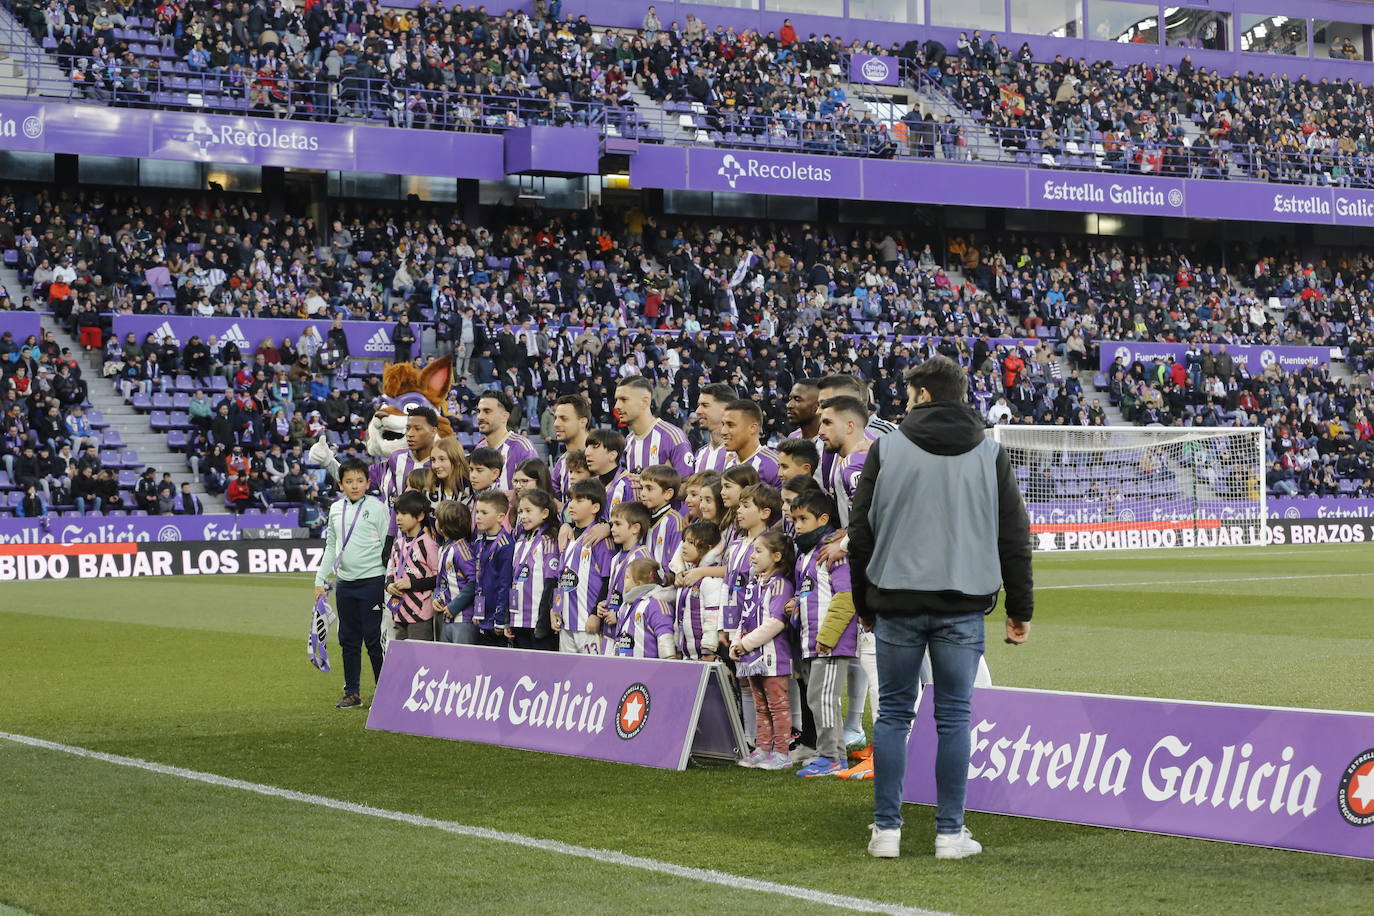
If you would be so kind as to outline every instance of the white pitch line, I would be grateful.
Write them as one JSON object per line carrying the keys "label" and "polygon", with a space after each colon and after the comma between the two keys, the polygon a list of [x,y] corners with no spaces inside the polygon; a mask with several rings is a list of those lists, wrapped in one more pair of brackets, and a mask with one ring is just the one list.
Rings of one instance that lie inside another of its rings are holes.
{"label": "white pitch line", "polygon": [[158,763],[0,731],[0,740],[220,787],[241,790],[264,796],[285,799],[329,809],[440,830],[448,833],[519,846],[736,889],[792,898],[810,903],[861,912],[889,914],[893,916],[953,916],[948,913],[826,892],[708,869],[700,869],[614,851],[582,846],[364,805],[318,795]]}
{"label": "white pitch line", "polygon": [[1130,582],[1086,583],[1040,586],[1035,586],[1035,591],[1075,589],[1109,589],[1113,588],[1149,586],[1164,588],[1174,585],[1193,584],[1216,584],[1295,580],[1324,579],[1351,577],[1374,577],[1374,572],[1359,572],[1357,573],[1338,573],[1246,577],[1213,577],[1204,579],[1164,580],[1153,580]]}

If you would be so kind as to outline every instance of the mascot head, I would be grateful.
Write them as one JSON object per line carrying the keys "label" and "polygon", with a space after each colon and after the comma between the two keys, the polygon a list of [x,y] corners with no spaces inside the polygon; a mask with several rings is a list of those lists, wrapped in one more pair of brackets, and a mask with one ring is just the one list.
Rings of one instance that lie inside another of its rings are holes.
{"label": "mascot head", "polygon": [[451,357],[443,357],[432,361],[421,371],[409,363],[389,365],[384,369],[382,385],[383,396],[368,427],[366,445],[368,453],[375,458],[383,460],[406,446],[405,435],[408,412],[418,407],[432,408],[439,416],[438,438],[452,437],[453,431],[447,412],[447,402],[451,384]]}

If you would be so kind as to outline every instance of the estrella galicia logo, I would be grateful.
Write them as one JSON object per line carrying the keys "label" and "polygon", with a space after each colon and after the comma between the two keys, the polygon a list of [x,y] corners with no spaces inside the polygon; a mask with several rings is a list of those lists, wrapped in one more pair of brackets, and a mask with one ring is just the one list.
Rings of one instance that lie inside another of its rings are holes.
{"label": "estrella galicia logo", "polygon": [[1177,208],[1182,206],[1184,201],[1184,196],[1182,190],[1178,188],[1173,188],[1168,191],[1167,198],[1168,204],[1172,207]]}
{"label": "estrella galicia logo", "polygon": [[625,689],[618,704],[616,716],[616,732],[619,738],[626,740],[632,739],[638,735],[647,722],[650,709],[650,696],[647,687],[641,683],[634,683]]}
{"label": "estrella galicia logo", "polygon": [[890,70],[889,66],[882,58],[872,57],[863,62],[861,69],[861,73],[864,79],[872,83],[882,83],[889,78]]}
{"label": "estrella galicia logo", "polygon": [[43,120],[37,116],[30,116],[24,119],[22,127],[24,135],[29,139],[36,139],[43,134],[44,126]]}
{"label": "estrella galicia logo", "polygon": [[732,190],[736,187],[736,181],[746,173],[746,169],[732,153],[726,153],[723,158],[721,166],[717,171],[718,176],[724,177]]}
{"label": "estrella galicia logo", "polygon": [[181,531],[176,525],[169,524],[161,526],[156,539],[160,542],[176,542],[181,540]]}
{"label": "estrella galicia logo", "polygon": [[1338,798],[1338,808],[1343,819],[1353,826],[1362,827],[1374,824],[1374,747],[1357,755],[1346,769],[1339,783]]}

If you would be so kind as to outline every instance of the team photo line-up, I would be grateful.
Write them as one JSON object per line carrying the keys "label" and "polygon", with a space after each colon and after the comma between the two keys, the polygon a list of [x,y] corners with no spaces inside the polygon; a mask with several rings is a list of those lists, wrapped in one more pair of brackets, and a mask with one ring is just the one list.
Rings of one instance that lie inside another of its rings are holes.
{"label": "team photo line-up", "polygon": [[[514,402],[506,392],[488,389],[477,400],[475,424],[482,437],[469,454],[451,434],[449,419],[419,400],[392,408],[404,425],[404,442],[382,462],[338,456],[322,437],[310,454],[337,481],[341,496],[330,508],[316,598],[334,593],[345,680],[339,708],[360,708],[363,649],[378,679],[389,639],[418,640],[615,656],[722,661],[735,675],[748,744],[743,767],[875,782],[875,817],[868,851],[879,858],[898,855],[907,743],[922,683],[932,684],[938,735],[936,857],[961,858],[982,851],[963,823],[972,687],[992,683],[983,657],[984,619],[1005,589],[1006,642],[1025,643],[1033,610],[1030,531],[1026,509],[1005,449],[985,435],[984,418],[967,404],[968,376],[956,362],[937,355],[907,371],[907,413],[898,426],[871,413],[868,385],[850,374],[797,381],[785,402],[792,433],[772,447],[761,442],[765,411],[723,382],[701,387],[694,414],[708,441],[694,450],[683,430],[655,416],[653,382],[639,375],[615,384],[613,418],[625,430],[591,428],[592,406],[582,394],[563,395],[552,405],[556,460],[550,468],[526,437],[509,429]],[[875,716],[871,743],[862,726],[869,703]]]}

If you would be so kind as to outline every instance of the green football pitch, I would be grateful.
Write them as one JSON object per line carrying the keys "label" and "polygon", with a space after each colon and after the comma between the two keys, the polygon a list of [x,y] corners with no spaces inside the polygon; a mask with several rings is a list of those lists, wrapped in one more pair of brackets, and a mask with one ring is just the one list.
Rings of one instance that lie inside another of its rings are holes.
{"label": "green football pitch", "polygon": [[[845,895],[852,908],[969,913],[1369,913],[1374,895],[1374,863],[981,814],[968,819],[987,852],[964,862],[935,862],[931,810],[911,806],[900,860],[878,862],[865,854],[872,784],[811,780],[711,763],[676,773],[364,730],[365,712],[334,710],[341,679],[314,672],[304,654],[310,580],[299,576],[7,583],[0,587],[0,732],[53,742],[65,748],[0,740],[0,913],[406,913],[730,913],[837,912],[820,895]],[[1362,545],[1037,556],[1037,618],[1026,647],[1004,645],[998,616],[989,620],[988,662],[995,682],[1015,686],[1374,712],[1368,628],[1374,606],[1374,548]],[[136,767],[73,747],[163,765]],[[672,866],[646,871],[626,855]]]}

